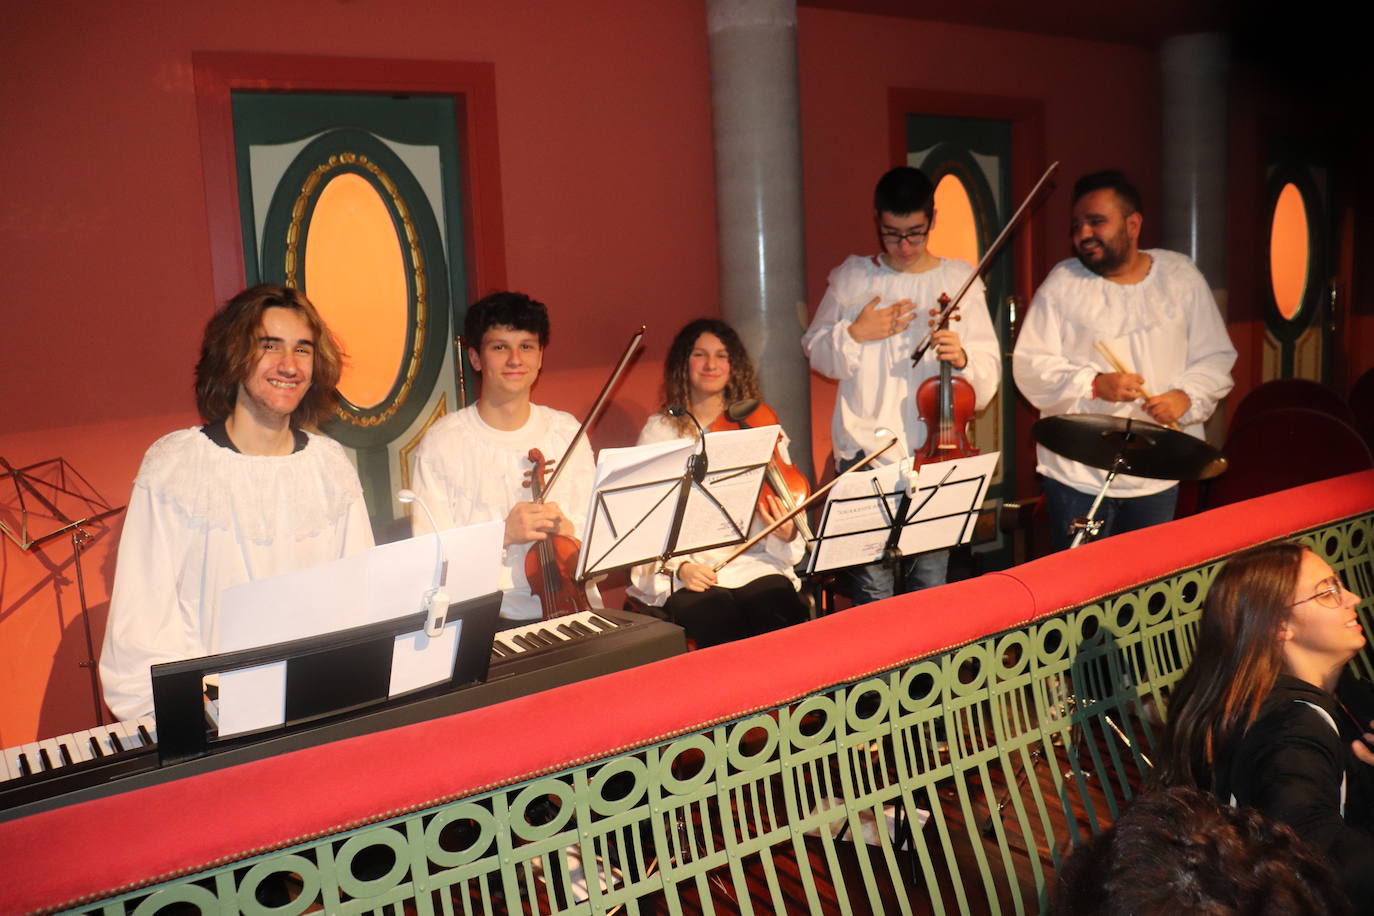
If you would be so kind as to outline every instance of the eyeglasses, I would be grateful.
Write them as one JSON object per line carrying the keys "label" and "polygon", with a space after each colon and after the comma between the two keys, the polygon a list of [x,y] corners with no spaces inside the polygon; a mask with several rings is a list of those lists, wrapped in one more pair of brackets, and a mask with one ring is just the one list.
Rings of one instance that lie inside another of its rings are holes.
{"label": "eyeglasses", "polygon": [[1318,590],[1311,595],[1289,606],[1294,606],[1314,600],[1323,606],[1330,608],[1340,608],[1345,589],[1341,579],[1334,575],[1319,583]]}
{"label": "eyeglasses", "polygon": [[930,230],[927,228],[918,230],[911,230],[904,232],[899,232],[891,230],[884,230],[880,232],[880,236],[885,243],[898,244],[903,241],[913,244],[922,240],[928,236]]}

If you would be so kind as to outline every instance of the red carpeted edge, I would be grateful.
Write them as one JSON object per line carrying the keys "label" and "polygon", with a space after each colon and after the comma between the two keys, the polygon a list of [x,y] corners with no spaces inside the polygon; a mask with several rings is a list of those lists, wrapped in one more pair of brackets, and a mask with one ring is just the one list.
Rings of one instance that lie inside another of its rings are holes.
{"label": "red carpeted edge", "polygon": [[641,745],[891,668],[1225,555],[1250,544],[1281,537],[1374,509],[1374,472],[1364,472],[1242,503],[1047,558],[1007,571],[847,611],[804,625],[431,722],[335,743],[0,824],[0,867],[9,877],[0,888],[0,910],[27,913],[265,851]]}

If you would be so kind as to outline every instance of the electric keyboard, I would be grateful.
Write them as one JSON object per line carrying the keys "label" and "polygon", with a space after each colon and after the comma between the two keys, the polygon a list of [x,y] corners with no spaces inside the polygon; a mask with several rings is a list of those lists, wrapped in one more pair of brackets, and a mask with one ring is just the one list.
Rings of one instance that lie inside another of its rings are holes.
{"label": "electric keyboard", "polygon": [[151,716],[0,750],[0,821],[73,803],[294,750],[469,710],[679,654],[686,650],[682,628],[657,619],[624,611],[599,610],[569,615],[497,632],[487,681],[441,694],[403,697],[343,718],[290,731],[269,733],[253,743],[161,767],[156,752],[156,726]]}

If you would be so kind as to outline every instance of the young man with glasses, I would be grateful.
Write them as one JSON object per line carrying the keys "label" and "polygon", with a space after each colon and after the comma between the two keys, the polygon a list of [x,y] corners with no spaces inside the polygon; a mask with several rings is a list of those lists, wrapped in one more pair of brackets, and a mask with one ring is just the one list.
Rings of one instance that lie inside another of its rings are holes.
{"label": "young man with glasses", "polygon": [[[955,295],[973,270],[967,263],[935,256],[926,245],[935,220],[934,187],[918,168],[898,167],[881,176],[874,193],[875,226],[882,251],[872,256],[851,256],[830,273],[828,289],[802,342],[814,370],[840,382],[831,431],[837,469],[844,470],[887,443],[875,430],[885,427],[898,435],[901,452],[889,452],[879,463],[892,463],[923,446],[927,430],[918,416],[914,394],[924,381],[938,374],[941,360],[948,363],[974,389],[978,411],[987,406],[1000,382],[1000,350],[986,306],[982,281],[976,279],[959,305],[959,330],[938,330],[920,363],[911,366],[911,353],[929,330],[931,309],[937,309],[940,294]],[[882,563],[851,569],[849,585],[856,604],[945,583],[949,552],[941,549],[904,560],[903,581],[894,587],[889,567]]]}

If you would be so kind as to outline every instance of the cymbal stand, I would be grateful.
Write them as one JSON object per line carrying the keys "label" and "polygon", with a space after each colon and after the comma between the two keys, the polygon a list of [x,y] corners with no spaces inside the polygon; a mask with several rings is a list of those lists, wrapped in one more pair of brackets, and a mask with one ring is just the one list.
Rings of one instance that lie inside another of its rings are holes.
{"label": "cymbal stand", "polygon": [[1074,534],[1074,538],[1070,545],[1070,549],[1078,547],[1088,538],[1095,538],[1099,533],[1103,524],[1102,520],[1096,519],[1096,514],[1108,490],[1118,473],[1126,467],[1124,455],[1118,454],[1086,516],[1075,520],[1069,524],[1069,532]]}

